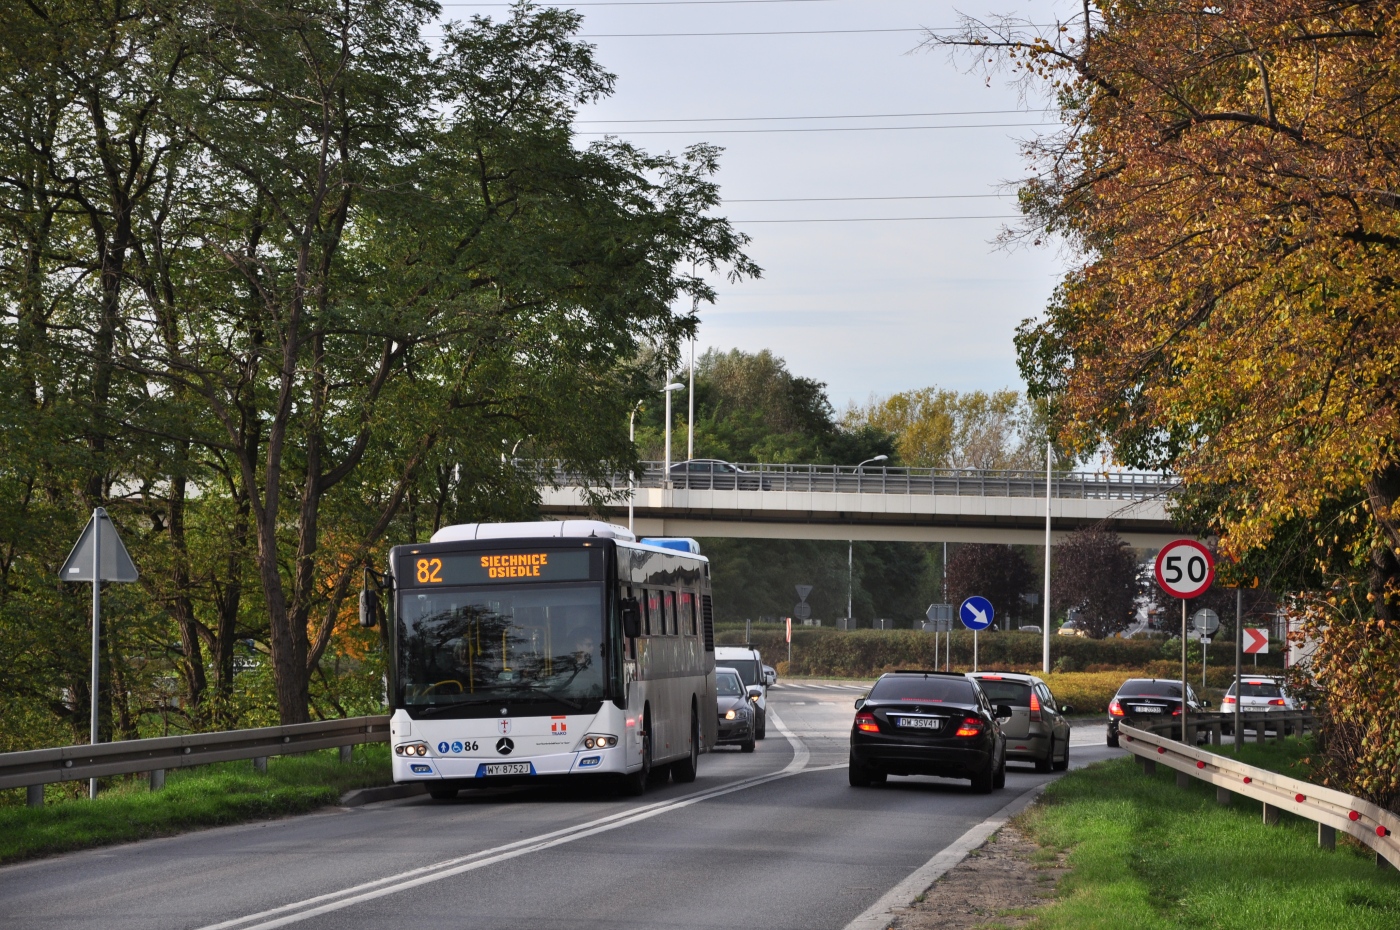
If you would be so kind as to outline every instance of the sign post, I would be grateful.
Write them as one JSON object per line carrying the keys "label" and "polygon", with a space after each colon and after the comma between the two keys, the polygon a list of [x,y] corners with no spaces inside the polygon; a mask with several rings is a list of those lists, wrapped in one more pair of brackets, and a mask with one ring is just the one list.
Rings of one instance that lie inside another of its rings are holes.
{"label": "sign post", "polygon": [[1202,682],[1204,691],[1206,687],[1206,666],[1208,655],[1208,647],[1210,643],[1212,634],[1219,628],[1220,622],[1218,614],[1214,611],[1209,609],[1202,609],[1192,615],[1192,627],[1197,633],[1202,645],[1203,671]]}
{"label": "sign post", "polygon": [[1205,546],[1193,540],[1179,539],[1168,544],[1159,552],[1155,566],[1155,576],[1160,587],[1168,594],[1181,599],[1181,668],[1182,740],[1185,743],[1189,717],[1187,670],[1187,601],[1207,591],[1214,580],[1213,556]]}
{"label": "sign post", "polygon": [[[95,746],[99,741],[99,654],[102,581],[131,582],[138,580],[139,575],[104,508],[97,507],[60,571],[60,578],[65,581],[90,581],[92,585],[92,654],[90,712],[90,743]],[[97,778],[90,778],[89,797],[95,799],[97,792]]]}
{"label": "sign post", "polygon": [[786,618],[786,639],[788,646],[788,662],[789,670],[787,674],[791,677],[792,645],[792,617]]}
{"label": "sign post", "polygon": [[965,627],[974,631],[974,672],[978,671],[978,632],[990,626],[995,616],[994,607],[988,599],[975,595],[968,598],[961,604],[959,612],[960,618]]}

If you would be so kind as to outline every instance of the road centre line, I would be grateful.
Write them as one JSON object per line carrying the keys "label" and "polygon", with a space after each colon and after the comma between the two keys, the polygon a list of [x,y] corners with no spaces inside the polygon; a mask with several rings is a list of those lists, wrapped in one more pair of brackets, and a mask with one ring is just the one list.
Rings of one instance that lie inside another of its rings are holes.
{"label": "road centre line", "polygon": [[382,897],[529,854],[562,845],[639,822],[707,800],[806,772],[815,772],[847,767],[845,762],[808,768],[810,753],[802,740],[789,730],[774,711],[769,710],[770,720],[794,748],[794,759],[779,772],[758,776],[668,802],[660,802],[638,809],[632,809],[581,824],[378,879],[250,915],[202,927],[197,930],[271,930]]}
{"label": "road centre line", "polygon": [[970,852],[980,846],[1012,817],[1031,804],[1049,784],[1042,783],[1022,794],[987,819],[973,827],[930,859],[884,895],[847,925],[843,930],[887,930],[893,917],[892,910],[909,906],[940,877],[963,860]]}

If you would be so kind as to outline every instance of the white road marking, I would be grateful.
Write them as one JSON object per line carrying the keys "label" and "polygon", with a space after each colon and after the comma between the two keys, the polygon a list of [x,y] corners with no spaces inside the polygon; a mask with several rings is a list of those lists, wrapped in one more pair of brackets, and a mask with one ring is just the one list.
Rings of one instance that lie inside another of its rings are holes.
{"label": "white road marking", "polygon": [[790,731],[775,712],[769,710],[769,719],[794,748],[794,759],[778,773],[750,778],[733,784],[687,796],[672,802],[662,802],[621,812],[581,824],[400,873],[275,908],[199,928],[203,930],[271,930],[444,879],[532,853],[562,845],[639,822],[711,799],[805,772],[822,771],[845,767],[846,763],[808,768],[810,753],[803,741]]}

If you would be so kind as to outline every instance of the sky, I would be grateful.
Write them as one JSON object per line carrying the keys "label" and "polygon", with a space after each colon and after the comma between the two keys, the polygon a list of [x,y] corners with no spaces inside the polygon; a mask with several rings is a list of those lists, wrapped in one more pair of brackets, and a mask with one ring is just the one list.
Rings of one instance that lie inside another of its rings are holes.
{"label": "sky", "polygon": [[[1067,12],[1065,0],[974,0],[956,5],[928,0],[654,0],[569,3],[586,17],[581,33],[596,45],[599,62],[618,76],[616,94],[578,114],[581,142],[612,132],[651,151],[678,150],[701,140],[725,147],[718,178],[725,201],[720,211],[753,239],[747,252],[765,270],[761,279],[732,284],[717,279],[718,301],[702,308],[698,349],[773,350],[794,373],[824,381],[837,411],[873,396],[930,386],[963,390],[1021,388],[1012,339],[1018,323],[1041,312],[1069,258],[1055,247],[1002,250],[991,241],[1016,212],[1008,185],[1028,172],[1017,141],[1053,129],[1045,112],[1000,78],[988,82],[942,51],[918,51],[922,28],[957,27],[960,15],[1021,14],[1042,23]],[[501,15],[500,5],[448,3],[444,16]],[[928,198],[810,200],[805,198]],[[892,129],[871,127],[977,127]]]}

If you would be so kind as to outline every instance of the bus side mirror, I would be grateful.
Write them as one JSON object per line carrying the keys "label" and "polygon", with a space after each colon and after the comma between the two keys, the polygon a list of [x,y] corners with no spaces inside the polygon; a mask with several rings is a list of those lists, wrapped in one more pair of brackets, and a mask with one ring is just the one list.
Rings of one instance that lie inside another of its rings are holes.
{"label": "bus side mirror", "polygon": [[635,597],[623,598],[620,604],[621,619],[624,636],[628,638],[635,638],[641,635],[640,608],[638,601]]}
{"label": "bus side mirror", "polygon": [[378,595],[372,590],[365,588],[359,593],[359,622],[362,627],[371,628],[377,626],[381,613],[381,607]]}

